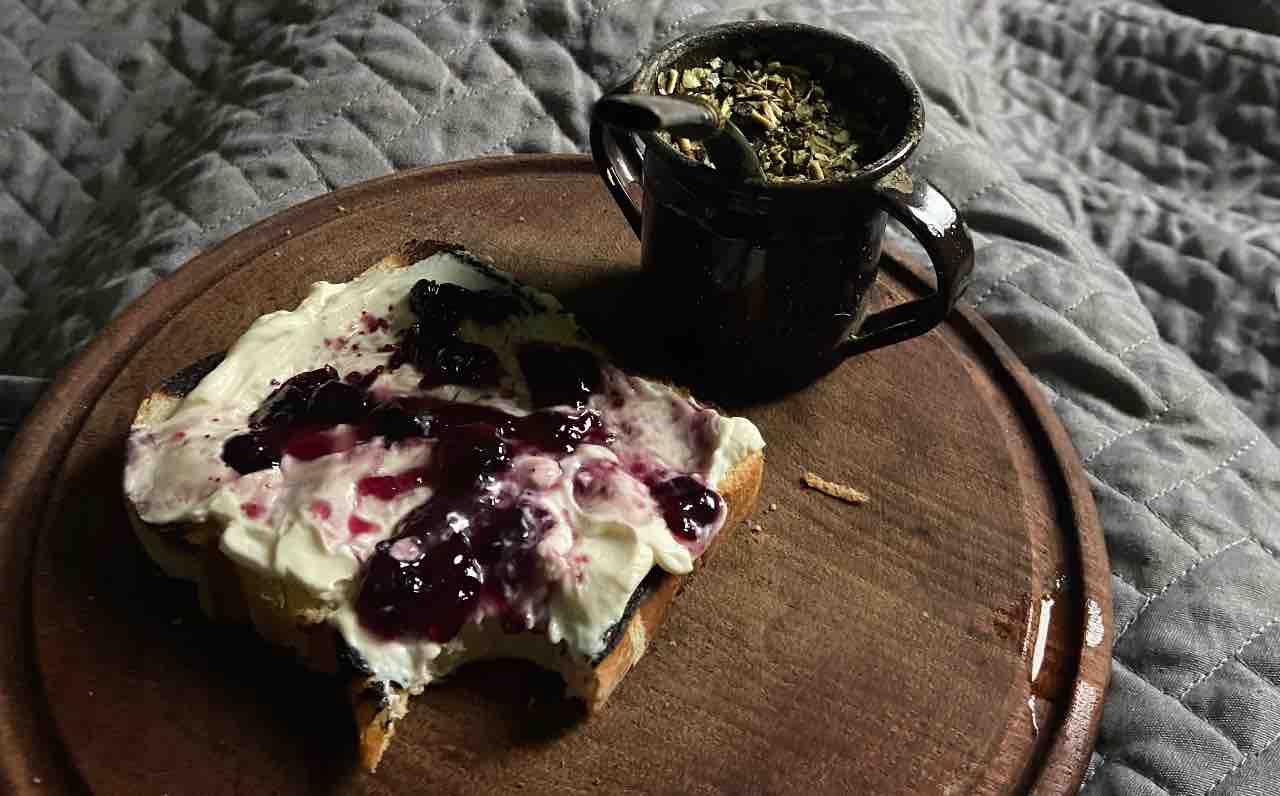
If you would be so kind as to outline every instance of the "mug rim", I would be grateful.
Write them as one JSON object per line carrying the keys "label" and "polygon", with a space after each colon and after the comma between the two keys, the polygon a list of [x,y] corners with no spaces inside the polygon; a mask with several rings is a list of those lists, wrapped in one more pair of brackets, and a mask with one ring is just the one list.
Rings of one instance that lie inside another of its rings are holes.
{"label": "mug rim", "polygon": [[[719,24],[683,35],[669,42],[648,56],[633,76],[620,88],[632,92],[653,93],[642,89],[655,81],[658,71],[688,51],[728,34],[743,43],[748,43],[751,35],[760,31],[791,33],[803,36],[814,36],[860,50],[877,60],[898,83],[909,104],[906,128],[900,138],[881,156],[848,176],[812,181],[793,181],[747,180],[745,184],[757,188],[789,192],[802,192],[828,190],[834,187],[863,185],[876,182],[902,165],[919,144],[924,126],[924,106],[922,94],[916,82],[897,61],[873,45],[842,32],[803,23],[762,20],[747,20]],[[641,133],[647,149],[656,146],[656,151],[683,167],[691,167],[710,176],[715,175],[715,169],[686,157],[654,133]]]}

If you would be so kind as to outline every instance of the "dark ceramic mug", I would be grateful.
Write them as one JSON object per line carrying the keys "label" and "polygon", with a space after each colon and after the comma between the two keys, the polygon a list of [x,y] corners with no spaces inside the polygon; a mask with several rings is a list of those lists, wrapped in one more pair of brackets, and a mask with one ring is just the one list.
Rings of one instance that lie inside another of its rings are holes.
{"label": "dark ceramic mug", "polygon": [[[922,136],[924,108],[919,88],[894,61],[865,43],[824,29],[792,23],[744,22],[723,25],[682,37],[653,55],[630,80],[610,92],[655,93],[656,78],[667,69],[699,66],[715,56],[739,60],[746,49],[762,58],[808,67],[825,84],[831,101],[860,111],[885,129],[872,160],[849,177],[812,182],[729,181],[710,166],[688,159],[656,134],[619,131],[592,119],[592,154],[603,178],[642,243],[642,262],[656,299],[655,341],[702,380],[795,386],[814,379],[849,356],[921,335],[942,321],[967,286],[973,263],[972,241],[956,209],[944,195],[925,180],[909,176],[903,165]],[[932,261],[938,285],[934,294],[867,315],[867,298],[876,275],[888,213],[900,221],[920,240]],[[642,183],[642,205],[627,190],[633,183]]]}

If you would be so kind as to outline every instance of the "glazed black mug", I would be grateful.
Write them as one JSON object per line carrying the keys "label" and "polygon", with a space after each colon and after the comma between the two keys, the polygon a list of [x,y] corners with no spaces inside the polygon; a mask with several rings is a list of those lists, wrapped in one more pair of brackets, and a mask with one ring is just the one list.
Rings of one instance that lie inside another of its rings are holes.
{"label": "glazed black mug", "polygon": [[[650,57],[633,77],[609,93],[655,93],[656,79],[667,70],[699,66],[716,56],[742,62],[744,55],[806,67],[825,87],[832,102],[860,112],[884,131],[875,141],[863,142],[865,164],[849,177],[807,182],[728,179],[709,166],[684,156],[659,135],[616,130],[593,117],[590,139],[594,160],[611,193],[641,241],[641,259],[650,291],[654,342],[688,371],[681,377],[716,384],[795,387],[819,377],[847,357],[924,334],[943,320],[967,286],[973,263],[972,241],[954,205],[927,181],[910,175],[903,165],[922,137],[924,105],[916,83],[889,57],[865,43],[831,31],[795,23],[739,22],[714,27],[679,38]],[[933,294],[868,314],[868,295],[875,280],[888,214],[902,222],[928,252],[937,280]],[[638,182],[642,201],[637,203],[632,191]]]}

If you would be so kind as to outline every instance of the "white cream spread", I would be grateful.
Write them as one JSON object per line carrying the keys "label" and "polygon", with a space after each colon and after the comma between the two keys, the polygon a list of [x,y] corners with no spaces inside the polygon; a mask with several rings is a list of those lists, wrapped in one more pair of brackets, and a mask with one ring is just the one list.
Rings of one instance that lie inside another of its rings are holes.
{"label": "white cream spread", "polygon": [[[167,415],[133,427],[129,440],[124,489],[142,519],[151,524],[216,522],[223,527],[220,548],[241,568],[284,584],[283,594],[302,594],[310,607],[318,605],[377,676],[416,690],[468,660],[511,646],[486,637],[503,634],[492,622],[469,626],[444,645],[408,635],[390,639],[364,628],[354,608],[362,568],[378,543],[392,536],[398,522],[433,494],[429,484],[408,488],[387,499],[358,491],[360,479],[402,474],[431,460],[432,439],[407,439],[389,445],[381,436],[361,441],[344,425],[327,432],[334,451],[305,461],[286,454],[278,466],[241,475],[221,460],[224,442],[247,429],[250,415],[289,376],[330,365],[342,376],[387,364],[399,332],[414,322],[406,300],[412,286],[423,278],[481,290],[515,291],[540,309],[490,326],[464,321],[458,336],[496,351],[503,374],[496,390],[447,386],[421,391],[415,367],[407,363],[378,377],[370,391],[385,395],[425,395],[484,404],[521,417],[531,412],[516,353],[522,342],[545,341],[594,350],[554,298],[516,285],[456,254],[445,251],[402,269],[368,273],[346,284],[317,283],[297,309],[262,315],[228,352],[226,358]],[[571,652],[590,657],[604,651],[606,631],[622,617],[632,593],[654,565],[676,574],[687,573],[709,537],[694,545],[676,539],[643,484],[614,463],[638,450],[672,472],[695,474],[713,488],[734,465],[765,445],[749,420],[721,416],[668,388],[604,366],[615,401],[593,395],[590,406],[623,432],[618,446],[583,444],[566,456],[518,455],[498,489],[524,490],[552,520],[536,549],[551,586],[545,628],[552,644],[563,641]],[[707,452],[677,430],[702,423],[712,444]],[[390,554],[415,555],[411,540],[401,539]]]}

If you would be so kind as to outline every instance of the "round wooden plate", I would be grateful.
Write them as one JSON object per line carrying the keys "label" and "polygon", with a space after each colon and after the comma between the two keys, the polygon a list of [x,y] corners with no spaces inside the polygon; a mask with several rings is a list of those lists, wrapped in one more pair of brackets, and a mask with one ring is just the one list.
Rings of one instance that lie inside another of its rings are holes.
{"label": "round wooden plate", "polygon": [[[119,318],[51,388],[8,454],[0,494],[0,760],[12,791],[128,794],[497,792],[842,793],[1074,792],[1089,756],[1107,678],[1112,634],[1108,563],[1087,484],[1068,438],[1025,371],[986,323],[966,309],[927,336],[851,360],[813,387],[771,403],[736,408],[757,422],[768,442],[766,478],[757,512],[685,591],[649,652],[600,716],[585,720],[552,677],[520,663],[477,664],[417,699],[376,776],[357,773],[349,716],[335,683],[310,674],[242,629],[201,620],[191,590],[161,578],[134,542],[121,506],[122,445],[138,401],[163,377],[233,341],[260,313],[294,305],[314,279],[346,280],[411,237],[460,241],[531,283],[559,294],[605,342],[633,340],[661,313],[625,301],[639,261],[637,244],[585,157],[535,156],[481,160],[405,172],[325,195],[266,220],[192,260]],[[900,297],[923,289],[919,267],[887,255],[880,289]],[[806,469],[869,493],[871,502],[856,508],[801,486]]]}

